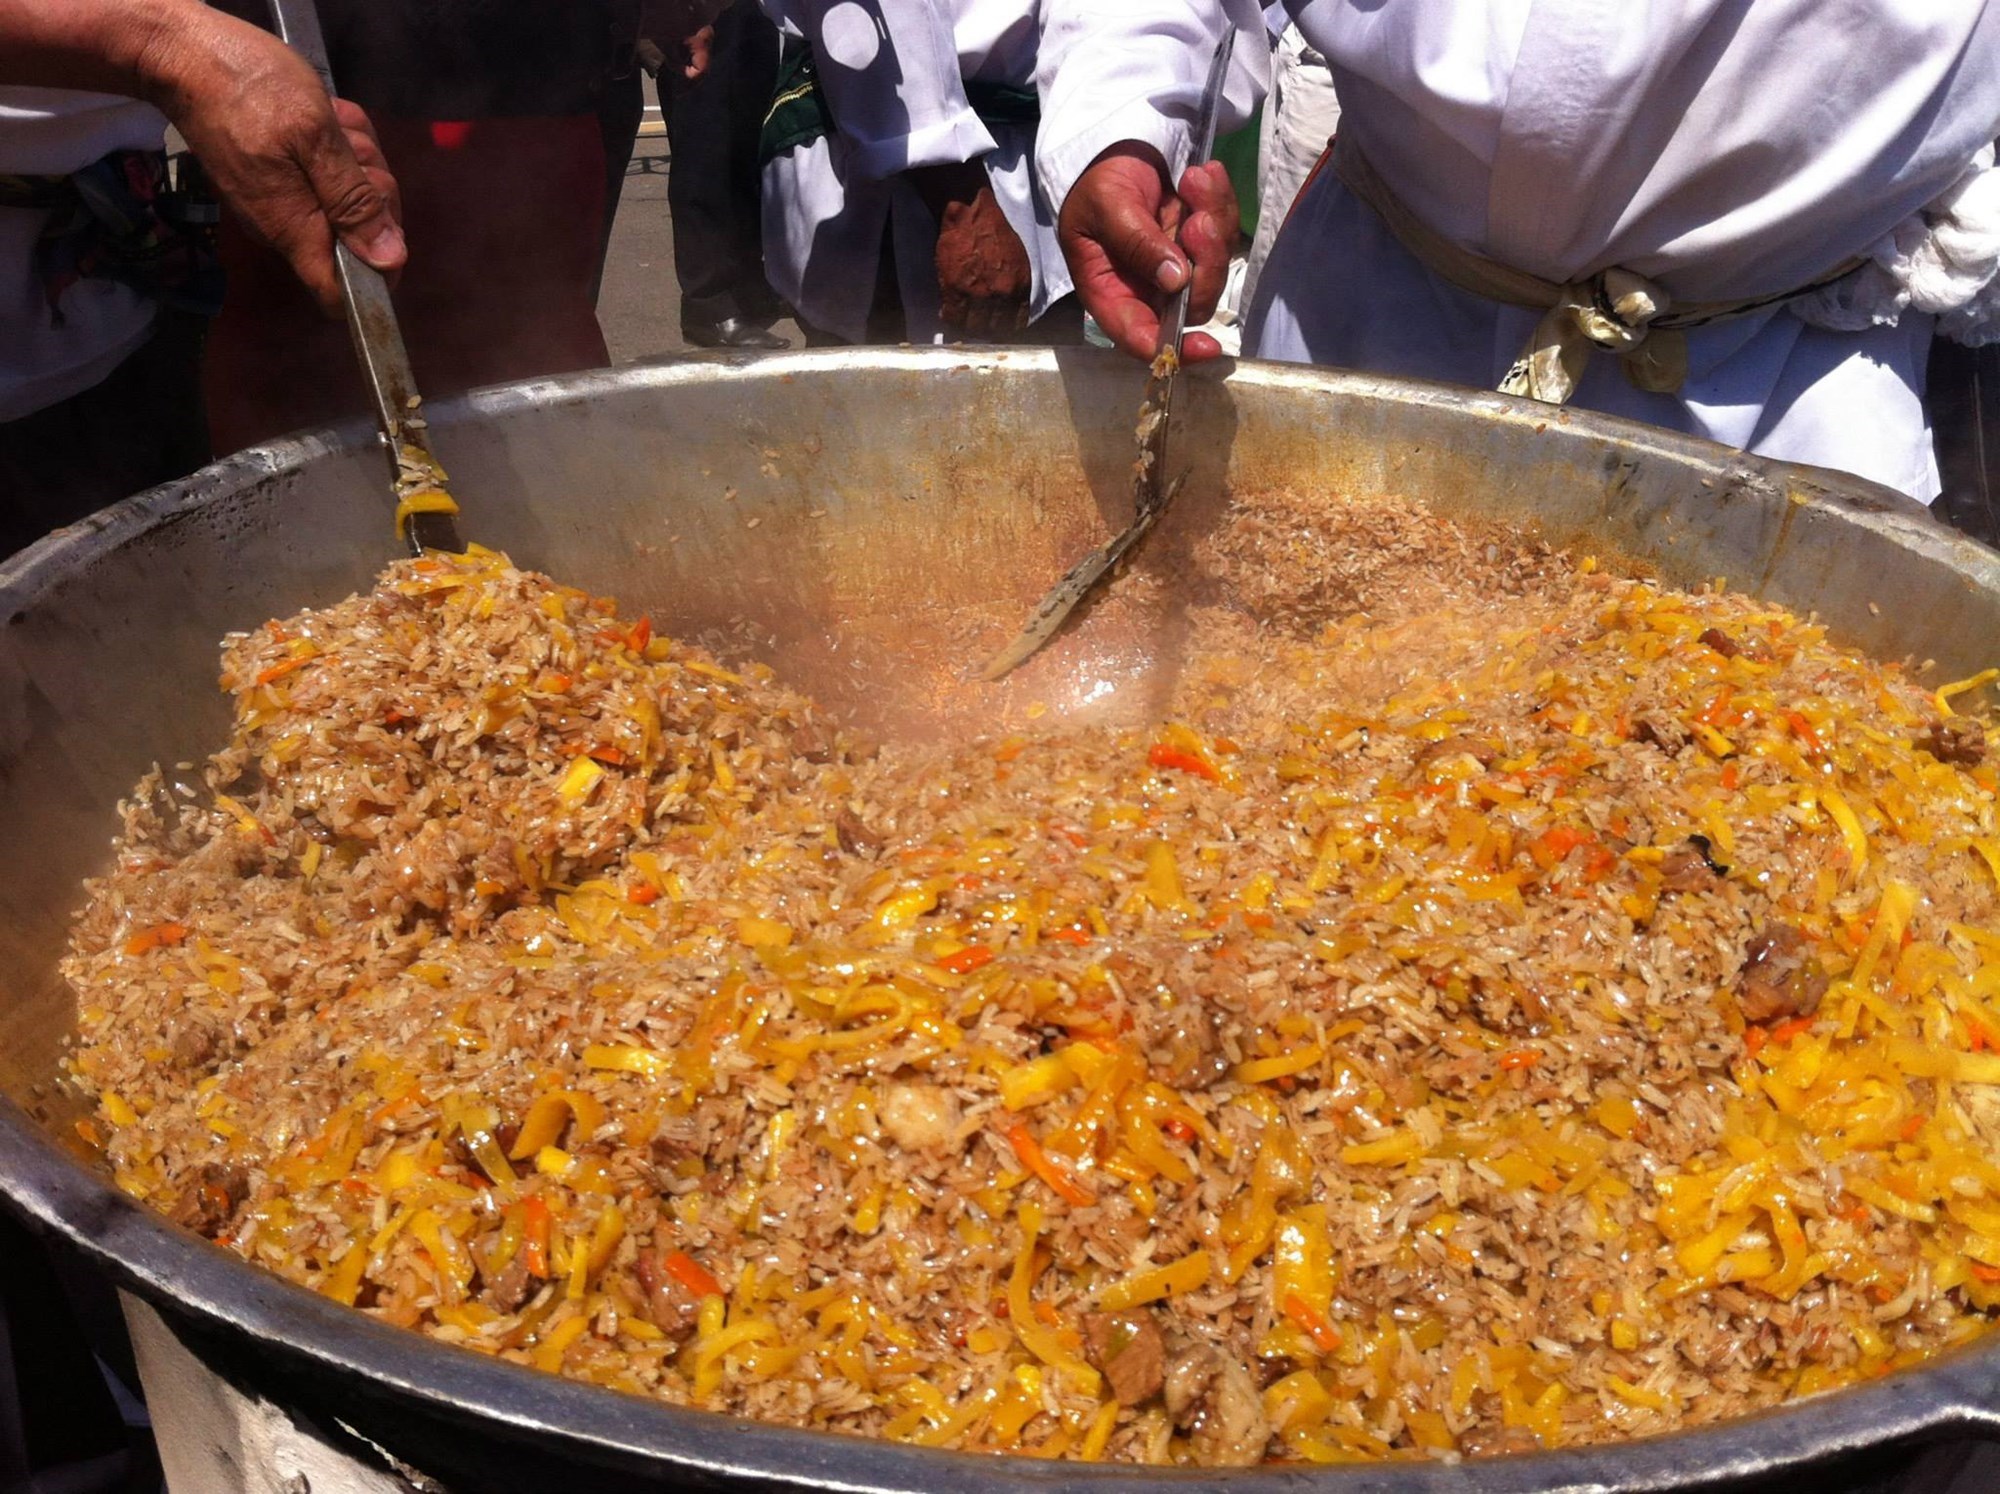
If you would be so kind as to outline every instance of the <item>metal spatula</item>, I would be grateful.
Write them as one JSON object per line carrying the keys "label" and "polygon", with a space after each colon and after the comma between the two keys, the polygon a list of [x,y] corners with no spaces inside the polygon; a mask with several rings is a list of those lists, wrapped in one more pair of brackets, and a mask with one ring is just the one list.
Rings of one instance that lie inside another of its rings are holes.
{"label": "metal spatula", "polygon": [[[980,679],[998,680],[1037,652],[1054,636],[1078,604],[1098,585],[1154,527],[1186,479],[1184,471],[1168,485],[1164,478],[1168,429],[1191,290],[1191,278],[1172,298],[1162,319],[1159,340],[1136,423],[1139,452],[1133,471],[1134,519],[1124,531],[1077,562],[1039,603],[1019,635],[981,667]],[[1207,161],[1212,152],[1224,81],[1235,40],[1235,29],[1229,26],[1218,44],[1203,92],[1190,166]]]}
{"label": "metal spatula", "polygon": [[[415,556],[431,550],[463,551],[453,518],[457,511],[444,471],[431,450],[418,393],[388,287],[382,275],[336,241],[335,252],[346,315],[355,350],[373,398],[379,431],[387,453],[396,505],[396,534]],[[314,0],[267,0],[277,34],[313,66],[332,95],[334,89],[325,44]]]}

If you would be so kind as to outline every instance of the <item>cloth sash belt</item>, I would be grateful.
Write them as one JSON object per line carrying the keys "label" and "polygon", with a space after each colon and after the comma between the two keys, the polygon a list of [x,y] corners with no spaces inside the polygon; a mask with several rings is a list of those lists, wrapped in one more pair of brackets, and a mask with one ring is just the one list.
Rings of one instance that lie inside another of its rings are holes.
{"label": "cloth sash belt", "polygon": [[163,151],[119,150],[70,175],[0,175],[0,208],[35,209],[48,214],[34,251],[34,268],[55,325],[62,325],[61,297],[70,286],[87,277],[117,281],[172,307],[212,317],[220,309],[224,279],[215,244],[218,211],[198,194],[172,188]]}
{"label": "cloth sash belt", "polygon": [[1632,271],[1613,266],[1577,281],[1558,283],[1477,254],[1447,239],[1419,219],[1376,172],[1347,132],[1330,144],[1327,157],[1340,181],[1381,217],[1401,244],[1431,271],[1468,293],[1501,303],[1541,311],[1543,315],[1498,389],[1559,406],[1571,398],[1594,352],[1607,351],[1619,359],[1629,381],[1642,390],[1672,394],[1681,388],[1687,373],[1686,329],[1767,309],[1819,289],[1860,267],[1862,260],[1852,258],[1815,282],[1783,293],[1739,300],[1676,304],[1665,290]]}
{"label": "cloth sash belt", "polygon": [[[787,36],[780,61],[776,91],[759,133],[759,164],[763,166],[787,150],[823,138],[834,130],[834,122],[817,70],[811,45]],[[1040,117],[1038,96],[1034,88],[967,78],[963,84],[970,107],[980,120],[989,125],[1035,125]]]}

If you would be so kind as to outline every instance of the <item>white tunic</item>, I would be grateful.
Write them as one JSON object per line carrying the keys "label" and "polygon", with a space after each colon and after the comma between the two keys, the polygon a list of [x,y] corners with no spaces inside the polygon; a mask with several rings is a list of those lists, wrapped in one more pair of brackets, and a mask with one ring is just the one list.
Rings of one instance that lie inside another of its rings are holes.
{"label": "white tunic", "polygon": [[982,123],[965,97],[965,78],[1030,87],[1035,81],[1040,25],[1038,0],[762,0],[764,10],[788,33],[809,38],[837,132],[785,152],[765,167],[762,182],[765,270],[772,287],[810,323],[858,343],[864,334],[885,232],[891,232],[910,341],[929,342],[956,335],[941,322],[933,255],[939,225],[902,173],[916,167],[981,160],[998,204],[1027,250],[1033,277],[1030,314],[1037,317],[1072,288],[1055,236],[1053,210],[1035,182],[1032,127]]}
{"label": "white tunic", "polygon": [[[67,288],[61,301],[62,325],[56,325],[33,267],[33,250],[48,215],[42,210],[0,207],[0,421],[16,419],[66,399],[100,382],[150,335],[155,303],[129,287],[106,280],[83,280]],[[160,149],[167,123],[152,107],[131,100],[81,91],[9,86],[0,88],[0,174],[57,175],[70,173],[118,149]]]}
{"label": "white tunic", "polygon": [[[1560,283],[1618,264],[1651,278],[1681,301],[1741,299],[1797,289],[1865,251],[1952,186],[1971,158],[2000,132],[2000,0],[1289,0],[1302,34],[1331,61],[1345,130],[1414,214],[1463,247]],[[1575,400],[1778,456],[1852,470],[1928,500],[1938,489],[1921,395],[1932,320],[1920,314],[1858,334],[1828,333],[1779,310],[1691,331],[1689,380],[1677,396],[1633,390],[1610,359],[1596,359]],[[1261,355],[1493,386],[1520,351],[1537,315],[1463,293],[1421,265],[1327,171],[1303,195],[1273,253],[1250,319],[1250,346]],[[1187,150],[1187,119],[1224,16],[1247,32],[1262,23],[1254,0],[1046,0],[1050,13],[1039,159],[1057,205],[1089,161],[1120,138],[1154,143],[1178,170]],[[1258,90],[1267,49],[1239,44],[1229,98],[1241,110]]]}

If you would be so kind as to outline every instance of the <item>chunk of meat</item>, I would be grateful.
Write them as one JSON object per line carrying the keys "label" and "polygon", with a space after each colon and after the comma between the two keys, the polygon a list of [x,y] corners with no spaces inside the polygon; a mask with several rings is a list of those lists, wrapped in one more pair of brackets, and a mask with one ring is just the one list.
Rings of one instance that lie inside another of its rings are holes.
{"label": "chunk of meat", "polygon": [[205,1164],[198,1178],[183,1195],[173,1213],[174,1221],[211,1239],[218,1237],[249,1194],[249,1176],[243,1168],[231,1164]]}
{"label": "chunk of meat", "polygon": [[1195,1460],[1204,1466],[1249,1466],[1261,1461],[1272,1432],[1254,1381],[1245,1366],[1229,1361],[1215,1347],[1203,1343],[1181,1351],[1168,1366],[1164,1375],[1165,1406],[1177,1426],[1187,1433]]}
{"label": "chunk of meat", "polygon": [[1670,756],[1678,754],[1689,742],[1691,735],[1685,727],[1670,717],[1655,712],[1638,717],[1633,723],[1632,734],[1634,740],[1650,744]]}
{"label": "chunk of meat", "polygon": [[1177,1000],[1171,1007],[1151,1011],[1145,1020],[1144,1038],[1153,1077],[1177,1090],[1205,1090],[1227,1077],[1231,1065],[1223,1049],[1219,1026],[1213,1010],[1202,1000]]}
{"label": "chunk of meat", "polygon": [[482,1295],[486,1304],[500,1313],[510,1315],[519,1311],[542,1287],[544,1280],[529,1270],[525,1251],[517,1250],[507,1264],[486,1287]]}
{"label": "chunk of meat", "polygon": [[1914,746],[1928,752],[1940,762],[1965,766],[1977,766],[1984,760],[1986,750],[1985,733],[1976,721],[1954,716],[1933,723],[1915,738]]}
{"label": "chunk of meat", "polygon": [[1548,1030],[1552,1013],[1548,997],[1530,981],[1526,983],[1503,976],[1490,977],[1476,974],[1470,980],[1471,1001],[1481,1023],[1494,1031],[1538,1036]]}
{"label": "chunk of meat", "polygon": [[645,1296],[647,1315],[654,1325],[670,1336],[677,1338],[692,1330],[699,1318],[700,1298],[665,1267],[664,1259],[666,1252],[657,1245],[639,1251],[634,1263],[634,1270]]}
{"label": "chunk of meat", "polygon": [[821,720],[808,716],[794,727],[792,743],[795,754],[810,763],[821,764],[833,761],[837,755],[837,745],[833,732]]}
{"label": "chunk of meat", "polygon": [[1101,1371],[1120,1405],[1129,1407],[1143,1403],[1162,1391],[1165,1373],[1165,1346],[1163,1337],[1150,1311],[1119,1314],[1089,1314],[1082,1320],[1091,1362]]}
{"label": "chunk of meat", "polygon": [[1489,768],[1499,755],[1499,751],[1492,743],[1462,734],[1445,738],[1437,742],[1428,744],[1418,752],[1415,761],[1419,767],[1429,768],[1433,763],[1470,755],[1482,768]]}
{"label": "chunk of meat", "polygon": [[851,855],[874,855],[880,852],[885,844],[884,838],[870,828],[848,809],[841,809],[836,817],[834,829],[841,849]]}
{"label": "chunk of meat", "polygon": [[190,1016],[177,1024],[170,1045],[171,1058],[176,1067],[184,1070],[205,1072],[217,1057],[221,1044],[221,1034],[216,1024]]}
{"label": "chunk of meat", "polygon": [[1664,890],[1677,893],[1698,892],[1713,888],[1717,879],[1715,872],[1702,852],[1690,845],[1681,845],[1668,852],[1660,864]]}
{"label": "chunk of meat", "polygon": [[1742,647],[1719,629],[1712,627],[1703,631],[1699,636],[1699,642],[1725,658],[1734,658],[1743,653]]}
{"label": "chunk of meat", "polygon": [[876,1111],[884,1130],[899,1148],[914,1152],[947,1150],[955,1143],[960,1118],[957,1100],[949,1090],[934,1084],[905,1083],[892,1085],[885,1090]]}
{"label": "chunk of meat", "polygon": [[1757,1025],[1815,1012],[1830,980],[1811,959],[1810,938],[1791,924],[1777,923],[1768,926],[1749,942],[1735,997],[1746,1021]]}

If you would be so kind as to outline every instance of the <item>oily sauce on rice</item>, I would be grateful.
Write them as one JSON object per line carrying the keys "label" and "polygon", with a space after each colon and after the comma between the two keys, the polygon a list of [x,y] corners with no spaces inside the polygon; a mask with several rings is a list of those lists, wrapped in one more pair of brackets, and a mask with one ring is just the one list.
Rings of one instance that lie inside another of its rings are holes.
{"label": "oily sauce on rice", "polygon": [[758,665],[732,666],[489,552],[395,564],[370,593],[227,640],[222,667],[238,726],[191,797],[150,778],[126,806],[114,870],[93,884],[64,968],[80,1000],[72,1073],[97,1103],[87,1129],[126,1190],[262,1267],[443,1341],[641,1394],[789,1423],[975,1450],[1202,1464],[1490,1452],[1603,1440],[1722,1418],[1908,1365],[1981,1332],[1999,1299],[2000,827],[1983,723],[1782,610],[1735,594],[1678,592],[1422,513],[1280,494],[1243,504],[1191,553],[1194,647],[1167,720],[867,748]]}

